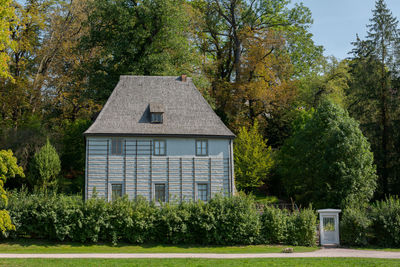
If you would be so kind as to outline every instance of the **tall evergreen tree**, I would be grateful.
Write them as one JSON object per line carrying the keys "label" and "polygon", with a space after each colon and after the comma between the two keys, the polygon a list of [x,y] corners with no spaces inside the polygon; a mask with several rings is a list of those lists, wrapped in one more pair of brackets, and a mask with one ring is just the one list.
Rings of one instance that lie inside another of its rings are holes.
{"label": "tall evergreen tree", "polygon": [[394,193],[391,184],[396,183],[397,178],[392,175],[396,175],[391,171],[392,165],[392,159],[395,157],[393,149],[394,143],[393,127],[395,123],[393,119],[397,117],[399,100],[397,90],[393,87],[397,85],[393,82],[399,78],[400,46],[400,39],[398,27],[398,21],[388,8],[384,0],[377,0],[373,12],[373,16],[370,20],[371,24],[367,25],[368,31],[366,40],[362,40],[357,37],[357,41],[353,43],[355,47],[352,52],[353,54],[353,59],[351,63],[351,71],[353,78],[349,92],[349,110],[353,116],[360,120],[362,128],[366,136],[370,139],[377,163],[380,180],[380,188],[379,192],[382,194]]}

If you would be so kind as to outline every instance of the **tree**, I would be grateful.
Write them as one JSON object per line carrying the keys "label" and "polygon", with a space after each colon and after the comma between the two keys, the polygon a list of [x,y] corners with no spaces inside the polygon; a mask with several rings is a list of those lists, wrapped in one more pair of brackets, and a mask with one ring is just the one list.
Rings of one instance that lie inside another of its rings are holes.
{"label": "tree", "polygon": [[[4,187],[5,182],[10,178],[14,178],[17,175],[24,177],[24,174],[21,166],[20,168],[17,163],[17,159],[13,155],[12,150],[0,150],[0,208],[6,208],[8,200]],[[12,224],[11,219],[7,210],[3,209],[0,209],[0,230],[3,235],[8,231],[16,229],[14,228],[16,227]]]}
{"label": "tree", "polygon": [[305,123],[296,123],[293,135],[286,140],[278,155],[278,171],[283,180],[283,183],[289,197],[294,198],[297,203],[305,205],[311,203],[318,208],[343,208],[349,204],[359,204],[367,202],[372,198],[376,185],[376,169],[373,163],[373,157],[368,141],[363,135],[356,120],[352,119],[346,111],[331,102],[325,101],[314,112],[299,119]]}
{"label": "tree", "polygon": [[[281,33],[272,30],[267,33],[255,33],[249,30],[248,34],[257,36],[256,40],[248,39],[243,43],[243,48],[247,51],[242,60],[241,75],[242,79],[232,85],[235,89],[232,93],[233,101],[229,107],[234,115],[235,119],[231,124],[231,128],[237,129],[241,126],[250,127],[257,120],[264,134],[269,137],[268,141],[272,146],[276,147],[281,140],[287,137],[283,129],[287,123],[287,115],[290,111],[297,95],[296,82],[291,78],[293,73],[293,66],[288,55],[283,51],[285,42]],[[278,136],[274,135],[274,131]]]}
{"label": "tree", "polygon": [[329,100],[345,108],[346,102],[345,92],[348,91],[349,85],[351,78],[348,60],[339,61],[333,57],[329,57],[321,62],[321,70],[310,74],[301,78],[298,88],[299,92],[298,102],[301,105],[308,108],[316,108],[322,101]]}
{"label": "tree", "polygon": [[254,120],[258,120],[260,129],[264,136],[273,147],[279,147],[286,136],[289,128],[290,112],[296,92],[296,80],[301,76],[313,70],[322,54],[322,47],[316,46],[308,29],[312,22],[310,10],[301,4],[290,6],[288,0],[267,1],[263,0],[246,1],[242,0],[198,0],[190,2],[197,12],[193,19],[195,42],[202,56],[202,72],[210,81],[209,94],[215,102],[215,111],[221,118],[234,132],[238,132],[241,126],[249,127],[253,124]]}
{"label": "tree", "polygon": [[12,4],[12,0],[0,0],[0,78],[12,78],[9,72],[8,62],[10,58],[8,52],[12,48],[14,44],[11,38],[11,34],[10,29],[16,22],[17,18],[15,14],[15,10]]}
{"label": "tree", "polygon": [[273,164],[272,153],[271,147],[267,147],[266,142],[264,141],[262,136],[259,132],[257,120],[254,124],[248,131],[245,127],[241,128],[237,137],[234,143],[234,152],[235,174],[235,180],[237,188],[246,192],[250,192],[264,184],[266,180],[269,171]]}
{"label": "tree", "polygon": [[63,146],[61,154],[62,169],[63,177],[64,177],[63,182],[60,186],[63,190],[63,192],[68,192],[79,193],[84,187],[85,161],[85,143],[84,136],[81,134],[90,127],[91,121],[79,119],[73,122],[69,121],[65,121],[63,125],[63,132],[64,134],[62,140]]}
{"label": "tree", "polygon": [[47,139],[46,144],[35,154],[30,167],[30,173],[29,177],[30,181],[34,188],[38,190],[45,191],[48,189],[53,188],[57,185],[57,179],[61,169],[61,163],[58,155],[56,150],[50,143],[49,139]]}
{"label": "tree", "polygon": [[356,47],[352,51],[353,57],[350,63],[350,71],[353,77],[348,92],[348,108],[352,116],[360,121],[362,129],[371,142],[372,148],[374,152],[379,176],[379,196],[383,197],[386,193],[400,193],[400,177],[398,177],[398,158],[400,154],[396,150],[396,128],[399,122],[394,120],[400,115],[399,81],[400,77],[400,38],[397,19],[393,16],[383,0],[377,0],[373,12],[373,16],[370,20],[371,24],[367,25],[368,29],[366,40],[362,40],[357,37],[357,41],[352,44]]}
{"label": "tree", "polygon": [[89,29],[88,34],[82,38],[80,49],[85,50],[96,48],[100,52],[86,66],[86,74],[89,80],[89,86],[93,91],[92,97],[103,103],[107,98],[122,74],[149,75],[179,75],[183,73],[191,73],[196,62],[195,51],[190,44],[189,19],[190,7],[184,0],[141,0],[137,1],[125,0],[100,0],[94,1],[90,7],[91,11],[85,23]]}

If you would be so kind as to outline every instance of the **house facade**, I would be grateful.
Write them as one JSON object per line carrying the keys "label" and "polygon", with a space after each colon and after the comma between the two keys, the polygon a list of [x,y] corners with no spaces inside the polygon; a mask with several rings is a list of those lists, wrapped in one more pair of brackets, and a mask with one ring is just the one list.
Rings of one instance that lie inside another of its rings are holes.
{"label": "house facade", "polygon": [[121,76],[119,82],[95,121],[84,134],[86,138],[86,154],[85,199],[91,198],[95,191],[97,196],[110,200],[126,194],[132,200],[141,195],[150,201],[160,202],[200,200],[207,201],[216,194],[232,195],[234,191],[233,141],[234,135],[217,116],[197,89],[190,78],[169,76]]}

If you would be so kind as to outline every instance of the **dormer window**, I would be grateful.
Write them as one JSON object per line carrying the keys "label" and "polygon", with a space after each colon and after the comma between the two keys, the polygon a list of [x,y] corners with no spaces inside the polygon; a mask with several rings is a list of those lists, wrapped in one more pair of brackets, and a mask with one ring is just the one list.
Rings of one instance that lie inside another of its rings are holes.
{"label": "dormer window", "polygon": [[154,123],[162,123],[163,121],[163,114],[161,113],[151,113],[151,122]]}
{"label": "dormer window", "polygon": [[160,103],[150,103],[149,107],[150,111],[150,119],[151,123],[163,123],[163,117],[164,109],[162,104]]}

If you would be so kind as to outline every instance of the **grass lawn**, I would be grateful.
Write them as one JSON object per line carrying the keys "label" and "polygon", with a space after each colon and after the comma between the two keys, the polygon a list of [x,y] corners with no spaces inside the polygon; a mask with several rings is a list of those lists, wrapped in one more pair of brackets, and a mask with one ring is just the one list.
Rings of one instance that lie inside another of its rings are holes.
{"label": "grass lawn", "polygon": [[387,248],[371,246],[366,246],[368,247],[348,247],[352,249],[367,250],[376,250],[381,251],[396,252],[400,252],[400,248]]}
{"label": "grass lawn", "polygon": [[[93,244],[83,245],[79,243],[61,243],[33,240],[18,240],[20,241],[6,242],[0,242],[0,253],[272,253],[281,252],[283,248],[292,246],[269,246],[265,245],[243,246],[210,246],[188,245],[182,245],[176,246],[170,245],[148,244],[140,245],[120,244],[116,246],[113,246],[109,244]],[[298,246],[294,247],[294,252],[308,252],[317,250],[319,247],[305,247]]]}
{"label": "grass lawn", "polygon": [[347,258],[272,258],[270,259],[0,259],[0,266],[41,266],[55,266],[59,267],[66,266],[149,266],[221,266],[279,266],[359,266],[400,266],[400,260],[384,259]]}

